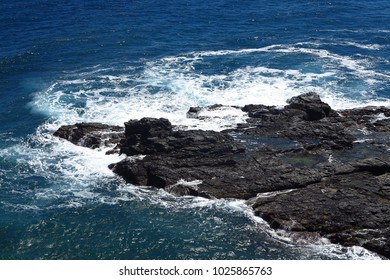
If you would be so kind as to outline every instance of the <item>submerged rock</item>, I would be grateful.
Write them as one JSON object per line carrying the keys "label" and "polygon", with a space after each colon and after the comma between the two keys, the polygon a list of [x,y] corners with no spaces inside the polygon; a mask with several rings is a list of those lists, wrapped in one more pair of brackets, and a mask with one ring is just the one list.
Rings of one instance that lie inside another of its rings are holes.
{"label": "submerged rock", "polygon": [[[105,145],[117,145],[113,151],[128,155],[126,159],[108,166],[116,173],[132,184],[162,188],[176,195],[189,195],[210,198],[231,198],[246,199],[256,213],[264,219],[274,228],[298,233],[302,236],[325,236],[333,242],[348,246],[359,245],[390,258],[390,158],[389,154],[390,144],[389,109],[382,107],[369,107],[358,109],[334,111],[314,93],[307,93],[290,99],[284,108],[261,105],[247,105],[241,109],[249,115],[247,121],[232,129],[220,132],[196,130],[178,130],[166,119],[145,118],[126,122],[124,128],[108,126],[101,124],[79,124],[61,127],[55,134],[76,144],[93,148]],[[197,107],[189,108],[188,117],[197,119],[201,110],[214,110],[213,105],[206,108]],[[276,194],[272,196],[260,195],[269,192]],[[132,156],[143,155],[142,159]]]}

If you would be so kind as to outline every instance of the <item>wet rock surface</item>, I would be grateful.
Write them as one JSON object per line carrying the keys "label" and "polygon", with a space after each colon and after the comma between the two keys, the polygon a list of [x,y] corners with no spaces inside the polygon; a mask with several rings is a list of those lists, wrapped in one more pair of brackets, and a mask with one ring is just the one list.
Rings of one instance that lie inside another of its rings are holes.
{"label": "wet rock surface", "polygon": [[[383,107],[371,107],[334,111],[314,93],[307,93],[290,99],[284,108],[260,105],[247,105],[241,109],[249,115],[247,121],[222,132],[196,130],[178,130],[166,119],[145,118],[126,122],[124,128],[93,123],[63,126],[54,134],[75,144],[92,148],[116,145],[112,152],[127,154],[127,158],[108,167],[132,184],[162,188],[176,195],[189,195],[210,198],[234,198],[247,200],[248,205],[252,206],[256,214],[266,220],[273,228],[298,233],[304,236],[317,235],[326,237],[333,242],[348,246],[359,245],[390,259],[390,120],[390,109]],[[208,108],[192,107],[187,114],[191,118],[197,118],[197,113]],[[214,111],[221,105],[208,107]],[[141,160],[132,156],[145,155]]]}
{"label": "wet rock surface", "polygon": [[117,126],[112,126],[104,124],[98,123],[78,123],[73,125],[65,125],[60,127],[54,134],[54,136],[60,137],[73,143],[74,144],[94,149],[103,146],[111,146],[119,143],[124,137],[124,131],[123,127]]}

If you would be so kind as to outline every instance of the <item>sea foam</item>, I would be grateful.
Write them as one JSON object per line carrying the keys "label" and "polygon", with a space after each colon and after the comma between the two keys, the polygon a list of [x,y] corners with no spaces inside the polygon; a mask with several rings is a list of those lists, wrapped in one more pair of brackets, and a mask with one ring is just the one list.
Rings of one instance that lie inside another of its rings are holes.
{"label": "sea foam", "polygon": [[[16,203],[8,206],[33,211],[55,207],[78,208],[88,203],[118,204],[127,201],[135,201],[172,209],[189,209],[196,211],[204,211],[208,209],[234,213],[252,221],[250,226],[267,234],[283,243],[290,244],[307,252],[319,252],[335,258],[379,258],[360,247],[345,248],[320,239],[317,244],[298,244],[285,233],[272,230],[264,221],[254,215],[252,209],[242,201],[230,200],[212,200],[190,197],[177,198],[167,192],[149,187],[136,187],[116,177],[107,167],[111,163],[121,160],[123,156],[105,154],[105,148],[93,150],[76,146],[51,135],[61,125],[82,122],[100,122],[121,126],[126,120],[147,117],[168,118],[173,124],[185,129],[209,129],[218,131],[234,126],[247,118],[246,114],[236,107],[248,104],[260,104],[282,106],[293,96],[310,91],[317,91],[323,100],[336,109],[370,105],[390,105],[389,99],[378,99],[374,92],[377,87],[383,87],[389,80],[388,73],[378,73],[370,68],[370,58],[359,59],[330,52],[319,45],[307,43],[299,43],[292,45],[273,45],[255,49],[204,51],[187,53],[144,62],[139,67],[104,67],[100,65],[90,68],[65,73],[57,79],[45,90],[35,93],[30,104],[32,111],[47,115],[47,119],[26,142],[12,145],[2,152],[2,157],[18,157],[18,165],[54,183],[48,188],[38,188],[28,192],[39,202],[34,206]],[[201,110],[198,118],[187,118],[188,107],[213,105],[224,104],[216,110]],[[305,62],[311,61],[310,66],[301,68],[288,63],[290,56],[300,55]],[[210,70],[209,66],[216,61],[227,60],[231,61],[217,70]],[[346,80],[353,80],[352,85],[343,85]],[[242,60],[257,63],[241,63]],[[106,191],[109,185],[115,186]]]}
{"label": "sea foam", "polygon": [[[47,115],[47,121],[38,127],[35,134],[30,136],[30,143],[34,143],[34,148],[29,147],[29,143],[17,144],[8,149],[10,154],[20,154],[19,160],[49,180],[56,178],[65,178],[73,180],[80,186],[90,186],[92,194],[77,189],[72,191],[73,196],[95,198],[91,181],[114,176],[106,166],[121,159],[118,155],[107,156],[104,149],[91,150],[71,144],[52,136],[53,132],[62,125],[84,122],[99,122],[116,125],[121,125],[130,119],[139,119],[145,117],[167,118],[182,129],[199,129],[220,130],[233,127],[238,123],[245,122],[247,115],[237,107],[249,104],[260,104],[282,106],[293,96],[310,91],[317,91],[323,100],[336,109],[370,105],[390,105],[389,99],[379,99],[373,92],[378,87],[385,87],[389,80],[389,75],[376,72],[370,68],[372,62],[366,57],[361,59],[337,54],[322,48],[320,43],[302,42],[301,43],[272,45],[254,49],[203,51],[192,52],[143,62],[137,67],[96,66],[64,73],[46,89],[34,94],[30,103],[31,110]],[[225,105],[212,110],[201,110],[197,118],[187,118],[187,112],[190,107],[214,105],[219,104]],[[291,65],[290,60],[298,55],[302,57],[302,65],[295,65],[299,59]],[[40,196],[58,194],[45,190]],[[220,62],[222,66],[213,65]]]}

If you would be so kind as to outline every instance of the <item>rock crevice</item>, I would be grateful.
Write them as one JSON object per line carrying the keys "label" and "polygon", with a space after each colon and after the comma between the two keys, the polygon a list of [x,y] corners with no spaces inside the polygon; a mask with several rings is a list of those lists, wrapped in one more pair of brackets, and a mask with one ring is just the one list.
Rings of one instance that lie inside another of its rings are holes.
{"label": "rock crevice", "polygon": [[[178,130],[166,119],[145,118],[126,122],[124,128],[94,123],[62,126],[53,134],[75,144],[93,148],[104,146],[113,146],[112,152],[124,153],[129,157],[108,167],[131,184],[161,188],[178,195],[190,195],[211,198],[230,198],[245,199],[257,215],[263,218],[275,229],[283,229],[293,233],[308,233],[326,237],[333,242],[348,246],[359,245],[390,259],[390,121],[390,109],[383,107],[369,107],[335,111],[315,93],[307,93],[290,99],[284,108],[261,105],[246,105],[240,109],[248,114],[247,121],[222,132],[196,130]],[[197,112],[209,108],[192,107],[187,114],[192,118],[197,118]],[[266,192],[276,192],[274,196],[258,195]],[[144,155],[143,159],[132,159],[136,155]],[[218,110],[216,106],[211,106],[209,110]],[[184,182],[198,182],[194,186]]]}

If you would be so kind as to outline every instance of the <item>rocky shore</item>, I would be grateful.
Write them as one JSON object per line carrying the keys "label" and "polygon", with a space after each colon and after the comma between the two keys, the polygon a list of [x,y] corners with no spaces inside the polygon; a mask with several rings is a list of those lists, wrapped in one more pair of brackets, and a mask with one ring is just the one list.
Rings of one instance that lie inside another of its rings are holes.
{"label": "rocky shore", "polygon": [[[85,123],[63,126],[53,134],[75,144],[91,148],[106,146],[114,147],[109,153],[127,154],[127,158],[108,167],[134,185],[162,188],[176,195],[190,195],[208,198],[231,198],[244,199],[254,210],[255,214],[261,217],[275,229],[282,229],[296,237],[309,238],[317,236],[326,237],[332,242],[348,246],[358,245],[378,253],[386,258],[390,257],[390,109],[383,107],[369,107],[335,111],[313,92],[291,98],[284,108],[261,105],[248,105],[240,108],[249,115],[247,121],[225,131],[179,130],[166,119],[145,118],[126,122],[124,127],[112,126],[96,123]],[[189,108],[188,117],[198,119],[200,110],[217,110],[219,105],[203,108]],[[144,155],[138,158],[134,155]]]}

